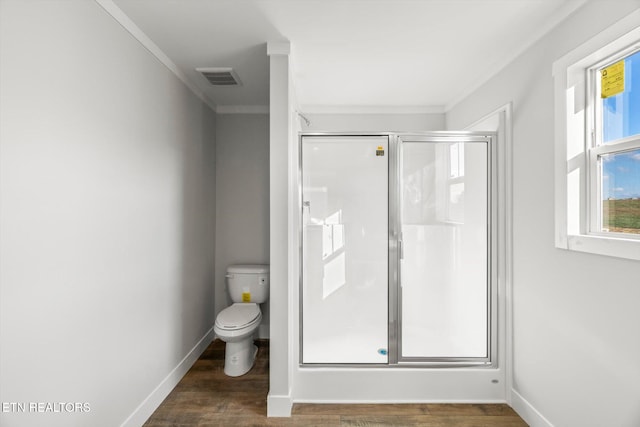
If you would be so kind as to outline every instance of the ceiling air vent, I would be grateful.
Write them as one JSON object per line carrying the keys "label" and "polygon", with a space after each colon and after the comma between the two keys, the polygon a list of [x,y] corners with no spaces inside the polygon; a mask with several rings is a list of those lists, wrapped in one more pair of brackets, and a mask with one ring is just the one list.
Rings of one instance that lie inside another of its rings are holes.
{"label": "ceiling air vent", "polygon": [[196,68],[196,71],[200,72],[209,82],[211,84],[215,86],[235,86],[242,85],[235,71],[231,68]]}

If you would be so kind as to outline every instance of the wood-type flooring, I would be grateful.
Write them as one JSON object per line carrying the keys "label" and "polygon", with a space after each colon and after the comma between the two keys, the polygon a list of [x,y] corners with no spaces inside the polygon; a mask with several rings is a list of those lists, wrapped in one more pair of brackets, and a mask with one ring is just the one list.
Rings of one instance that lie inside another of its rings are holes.
{"label": "wood-type flooring", "polygon": [[143,426],[149,427],[226,426],[233,427],[258,426],[357,426],[361,427],[380,426],[474,427],[522,427],[527,425],[510,407],[500,404],[320,404],[294,404],[291,418],[266,418],[266,400],[269,384],[269,344],[267,340],[256,341],[259,351],[255,365],[248,374],[234,379],[223,374],[224,356],[224,342],[217,340],[212,343]]}

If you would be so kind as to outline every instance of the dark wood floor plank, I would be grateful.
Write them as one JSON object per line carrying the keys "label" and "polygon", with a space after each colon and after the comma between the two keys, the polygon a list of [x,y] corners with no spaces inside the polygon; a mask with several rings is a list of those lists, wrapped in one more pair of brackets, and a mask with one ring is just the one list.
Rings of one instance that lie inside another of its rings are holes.
{"label": "dark wood floor plank", "polygon": [[504,404],[428,404],[428,410],[431,415],[481,415],[504,416],[519,416],[508,405]]}
{"label": "dark wood floor plank", "polygon": [[287,418],[273,418],[245,416],[239,415],[235,416],[222,415],[212,419],[204,419],[197,425],[200,427],[231,427],[276,426],[316,427],[339,427],[341,423],[339,416],[298,416]]}
{"label": "dark wood floor plank", "polygon": [[293,405],[292,411],[292,415],[347,415],[351,416],[368,415],[422,415],[429,414],[428,405],[424,404],[310,404],[298,403]]}
{"label": "dark wood floor plank", "polygon": [[514,417],[492,416],[444,416],[424,415],[402,416],[378,415],[380,416],[341,416],[341,426],[358,427],[399,426],[404,427],[418,426],[433,427],[527,427],[527,424],[519,418]]}
{"label": "dark wood floor plank", "polygon": [[508,405],[480,404],[474,405],[440,404],[294,404],[291,418],[266,418],[266,400],[269,384],[269,341],[260,339],[256,343],[259,349],[255,365],[250,372],[243,376],[234,378],[224,375],[224,342],[215,340],[203,353],[186,375],[145,423],[145,427],[205,427],[222,426],[227,427],[270,426],[330,427],[347,426],[411,426],[446,427],[526,427],[524,422]]}

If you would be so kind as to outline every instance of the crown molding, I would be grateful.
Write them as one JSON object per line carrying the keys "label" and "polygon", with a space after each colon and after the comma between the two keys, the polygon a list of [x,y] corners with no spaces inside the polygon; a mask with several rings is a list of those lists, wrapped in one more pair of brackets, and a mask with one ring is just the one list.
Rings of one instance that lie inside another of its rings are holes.
{"label": "crown molding", "polygon": [[522,43],[518,47],[512,54],[507,56],[504,60],[500,61],[488,71],[480,76],[476,81],[465,89],[446,104],[444,110],[445,112],[449,112],[465,99],[476,91],[490,80],[497,75],[509,65],[566,19],[584,5],[591,0],[569,0],[554,13],[553,17],[546,22],[545,25],[540,26],[535,33]]}
{"label": "crown molding", "polygon": [[216,113],[219,114],[269,114],[269,105],[218,105],[216,108]]}
{"label": "crown molding", "polygon": [[215,112],[217,108],[214,102],[200,90],[197,87],[163,51],[116,5],[112,0],[94,0],[98,5],[129,33],[150,53],[154,56],[181,81],[187,88]]}
{"label": "crown molding", "polygon": [[302,105],[299,109],[306,114],[445,114],[444,106],[376,106],[354,105]]}

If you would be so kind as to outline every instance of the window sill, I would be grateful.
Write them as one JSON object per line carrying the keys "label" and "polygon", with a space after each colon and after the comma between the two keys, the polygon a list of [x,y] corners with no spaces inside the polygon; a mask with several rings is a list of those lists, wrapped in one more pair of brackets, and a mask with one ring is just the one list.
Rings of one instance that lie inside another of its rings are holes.
{"label": "window sill", "polygon": [[634,239],[617,238],[588,235],[568,235],[566,242],[566,246],[557,245],[557,247],[568,250],[595,254],[615,257],[634,260],[640,260],[640,240]]}

